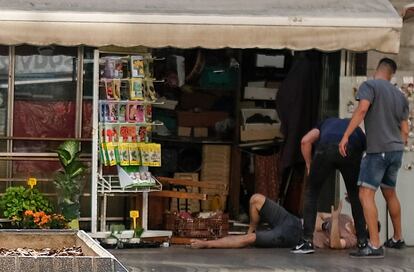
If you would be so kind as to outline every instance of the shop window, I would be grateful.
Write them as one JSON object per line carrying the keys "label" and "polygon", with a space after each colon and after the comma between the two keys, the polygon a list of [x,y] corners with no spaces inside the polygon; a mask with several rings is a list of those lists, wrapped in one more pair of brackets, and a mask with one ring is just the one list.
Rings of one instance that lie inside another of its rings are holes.
{"label": "shop window", "polygon": [[367,74],[367,53],[365,52],[363,53],[356,53],[355,56],[355,76],[366,76]]}
{"label": "shop window", "polygon": [[[9,64],[9,48],[6,46],[0,46],[0,137],[4,137],[7,136],[7,125],[8,103],[8,86]],[[0,160],[0,179],[7,177],[7,166],[8,162],[4,160]],[[7,140],[0,140],[0,152],[7,152]],[[4,191],[6,184],[5,182],[0,182],[0,190]]]}
{"label": "shop window", "polygon": [[[70,138],[75,137],[76,107],[76,63],[77,49],[57,46],[38,47],[28,46],[16,46],[15,71],[14,117],[13,132],[13,137],[50,138]],[[54,146],[49,142],[15,141],[13,152],[49,152]]]}
{"label": "shop window", "polygon": [[[93,66],[94,48],[85,48],[84,53],[83,78],[83,92],[82,115],[82,138],[92,138],[92,124],[93,102]],[[83,152],[90,153],[92,152],[92,147],[91,142],[87,141],[82,141],[82,148]]]}
{"label": "shop window", "polygon": [[[8,85],[9,63],[9,54],[8,47],[0,46],[0,136],[7,136],[7,117]],[[3,144],[4,143],[0,143],[0,150],[4,150]]]}
{"label": "shop window", "polygon": [[[12,152],[23,153],[52,153],[61,142],[56,139],[75,138],[77,74],[76,70],[77,48],[55,46],[37,47],[24,45],[15,47],[15,70],[13,114],[13,137],[31,138],[27,140],[14,139]],[[57,161],[23,161],[17,160],[12,162],[12,176],[16,179],[24,179],[31,175],[40,178],[50,178],[52,173],[60,167]],[[48,137],[49,140],[41,140]]]}

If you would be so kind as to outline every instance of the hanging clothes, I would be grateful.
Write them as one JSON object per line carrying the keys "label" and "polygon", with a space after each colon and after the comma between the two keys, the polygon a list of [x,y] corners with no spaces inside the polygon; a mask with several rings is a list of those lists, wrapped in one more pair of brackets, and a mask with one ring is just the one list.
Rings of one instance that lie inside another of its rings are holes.
{"label": "hanging clothes", "polygon": [[320,90],[321,72],[321,54],[316,51],[298,52],[294,58],[292,66],[281,86],[277,94],[276,101],[276,107],[281,123],[281,131],[285,137],[285,141],[282,148],[281,167],[284,169],[303,161],[300,150],[300,146],[301,139],[308,131],[314,127],[317,121],[318,114]]}

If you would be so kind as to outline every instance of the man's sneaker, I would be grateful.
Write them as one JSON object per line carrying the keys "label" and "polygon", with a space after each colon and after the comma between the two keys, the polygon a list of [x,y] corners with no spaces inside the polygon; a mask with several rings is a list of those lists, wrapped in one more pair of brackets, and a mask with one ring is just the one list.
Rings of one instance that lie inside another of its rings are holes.
{"label": "man's sneaker", "polygon": [[309,241],[303,239],[301,240],[300,240],[297,246],[293,248],[292,248],[291,252],[293,253],[304,254],[309,254],[314,253],[314,250],[313,243]]}
{"label": "man's sneaker", "polygon": [[405,247],[405,243],[403,239],[402,241],[401,239],[396,241],[392,238],[391,238],[385,242],[384,245],[384,246],[388,248],[401,249]]}
{"label": "man's sneaker", "polygon": [[377,249],[373,248],[370,244],[367,244],[365,247],[359,248],[358,249],[356,252],[352,252],[350,253],[350,257],[355,258],[384,258],[384,251],[383,247],[381,247]]}

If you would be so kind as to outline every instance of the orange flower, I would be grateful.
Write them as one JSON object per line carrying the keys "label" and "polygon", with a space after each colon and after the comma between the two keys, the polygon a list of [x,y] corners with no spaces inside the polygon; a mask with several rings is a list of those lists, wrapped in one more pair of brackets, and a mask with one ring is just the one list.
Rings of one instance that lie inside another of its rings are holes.
{"label": "orange flower", "polygon": [[33,216],[33,211],[31,210],[26,210],[24,214],[26,216]]}
{"label": "orange flower", "polygon": [[44,216],[43,216],[39,224],[40,227],[42,227],[42,226],[47,224],[50,220],[50,215],[46,215]]}

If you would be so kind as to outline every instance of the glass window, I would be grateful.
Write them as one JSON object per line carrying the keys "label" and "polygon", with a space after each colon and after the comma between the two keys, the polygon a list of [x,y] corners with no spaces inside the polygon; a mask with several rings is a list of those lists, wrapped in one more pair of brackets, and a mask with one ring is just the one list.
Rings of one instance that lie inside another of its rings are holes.
{"label": "glass window", "polygon": [[[77,48],[72,48],[57,46],[53,46],[37,47],[24,45],[16,47],[15,74],[14,114],[13,133],[13,137],[64,138],[68,138],[75,137],[76,109],[76,91],[77,81],[76,64]],[[50,152],[56,143],[51,142],[15,141],[13,147],[13,151],[18,152]]]}
{"label": "glass window", "polygon": [[[4,46],[0,46],[0,136],[7,136],[7,117],[8,85],[9,63],[9,52],[8,47]],[[1,151],[5,151],[5,148],[3,147],[3,143],[1,143],[0,148]]]}
{"label": "glass window", "polygon": [[[94,52],[93,48],[85,48],[84,55],[83,80],[83,88],[82,121],[82,138],[92,138],[92,124],[93,102],[93,70]],[[91,153],[92,149],[91,142],[85,141],[82,144],[82,151],[86,153]]]}
{"label": "glass window", "polygon": [[[8,86],[9,64],[9,47],[5,46],[0,46],[0,136],[2,137],[7,136],[7,125],[8,103]],[[0,178],[7,178],[7,168],[8,162],[4,160],[0,160]],[[0,152],[7,152],[7,140],[0,140]],[[0,181],[0,191],[4,191],[6,185],[7,185],[5,181]]]}

